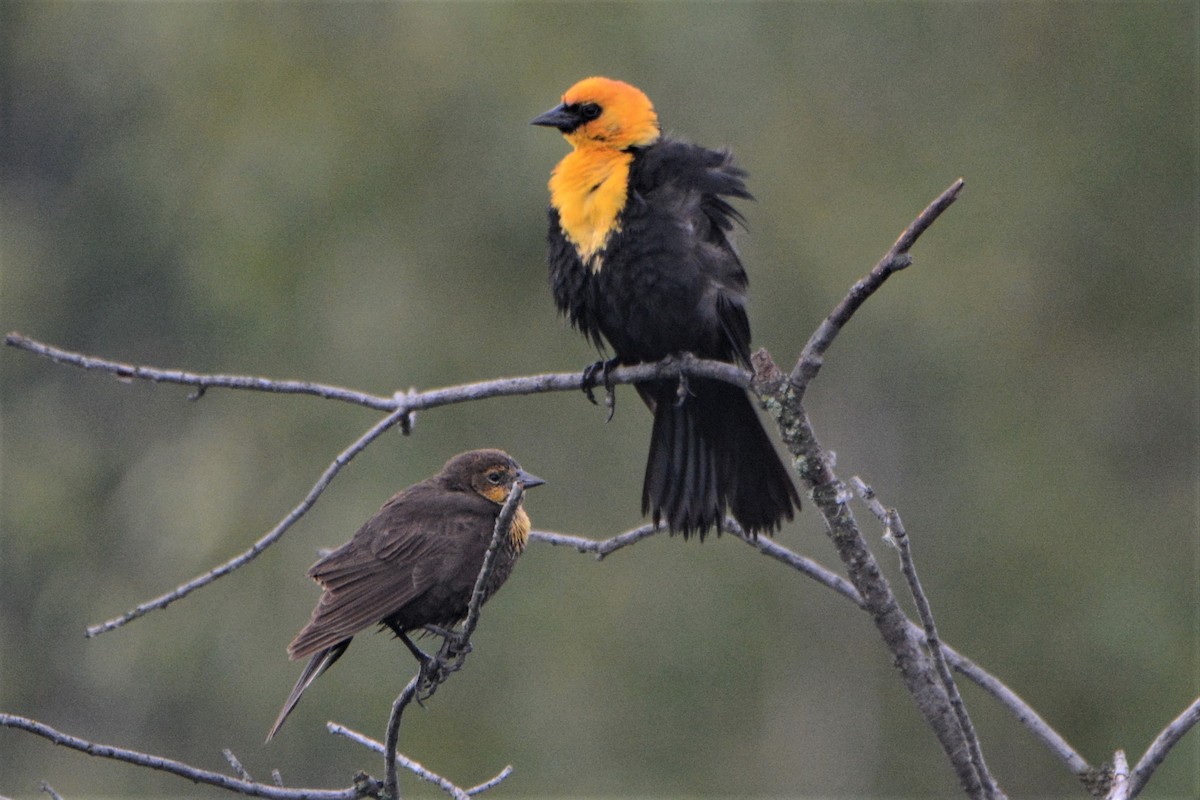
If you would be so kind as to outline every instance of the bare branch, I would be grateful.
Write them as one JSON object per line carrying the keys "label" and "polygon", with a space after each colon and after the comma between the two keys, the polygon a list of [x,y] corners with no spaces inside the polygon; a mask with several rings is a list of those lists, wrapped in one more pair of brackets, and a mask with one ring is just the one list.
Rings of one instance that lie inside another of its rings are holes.
{"label": "bare branch", "polygon": [[1200,721],[1200,697],[1164,728],[1155,739],[1134,768],[1129,784],[1129,797],[1133,798],[1138,796],[1148,783],[1154,772],[1174,746]]}
{"label": "bare branch", "polygon": [[953,183],[914,219],[868,275],[858,281],[811,336],[789,378],[802,398],[808,385],[821,368],[824,354],[840,331],[858,309],[893,273],[909,266],[913,262],[908,253],[919,237],[956,199],[964,184],[961,178]]}
{"label": "bare branch", "polygon": [[[108,372],[123,380],[137,379],[198,387],[198,396],[210,387],[312,395],[389,411],[389,415],[341,453],[325,471],[300,504],[248,550],[171,591],[143,603],[120,616],[86,629],[89,638],[114,630],[154,610],[163,608],[248,563],[281,537],[311,507],[341,468],[386,430],[399,423],[407,433],[415,411],[493,397],[575,390],[582,388],[582,373],[562,373],[498,379],[417,392],[398,392],[387,398],[329,385],[297,381],[279,381],[251,376],[201,374],[118,362],[69,351],[11,332],[6,337],[5,344],[62,363],[86,369]],[[685,354],[653,363],[616,368],[607,374],[609,383],[622,384],[662,377],[694,376],[715,378],[745,387],[750,385],[751,374],[729,363],[697,359]]]}
{"label": "bare branch", "polygon": [[984,790],[985,796],[989,798],[1004,797],[987,768],[976,733],[945,657],[929,601],[920,583],[907,534],[899,514],[895,509],[885,509],[877,498],[873,489],[855,475],[850,482],[872,512],[884,526],[899,552],[902,570],[916,604],[923,626],[926,645],[953,708],[969,750],[971,759]]}
{"label": "bare branch", "polygon": [[248,781],[253,781],[252,777],[237,758],[231,749],[225,748],[221,752],[239,778]]}
{"label": "bare branch", "polygon": [[385,733],[385,744],[382,750],[385,760],[385,772],[383,792],[385,800],[399,800],[398,780],[396,765],[399,757],[398,748],[400,723],[404,711],[415,696],[426,673],[422,666],[394,701]]}
{"label": "bare branch", "polygon": [[[497,775],[485,782],[469,789],[463,789],[447,779],[427,769],[421,764],[398,753],[396,757],[397,763],[424,781],[434,784],[457,800],[482,793],[502,782],[512,773],[512,766],[507,766]],[[336,723],[328,722],[326,727],[332,733],[349,739],[379,754],[383,754],[386,748],[383,744],[360,733]]]}
{"label": "bare branch", "polygon": [[910,620],[903,612],[865,541],[848,503],[851,494],[832,469],[831,459],[818,442],[802,403],[798,389],[775,365],[765,350],[759,350],[753,357],[756,368],[755,387],[767,410],[775,418],[785,445],[795,458],[799,475],[809,487],[814,506],[824,519],[826,531],[885,643],[917,708],[934,733],[965,791],[973,798],[984,798],[984,790],[970,757],[964,736],[948,697],[923,646],[922,637],[913,633]]}
{"label": "bare branch", "polygon": [[236,375],[203,374],[122,363],[66,350],[28,338],[15,331],[7,334],[5,344],[57,362],[85,369],[113,373],[119,380],[130,381],[134,379],[191,386],[198,388],[197,398],[210,388],[238,389],[290,394],[304,394],[349,402],[385,411],[394,410],[395,402],[393,398],[371,395],[339,387],[294,380],[271,380],[257,377]]}
{"label": "bare branch", "polygon": [[664,525],[657,527],[651,524],[642,526],[604,540],[593,540],[582,537],[545,531],[530,531],[530,541],[539,541],[554,546],[570,547],[581,553],[594,553],[599,561],[611,553],[667,530]]}
{"label": "bare branch", "polygon": [[[196,387],[199,395],[209,388],[222,388],[276,393],[305,394],[351,403],[382,411],[406,410],[410,413],[438,407],[490,398],[578,390],[582,389],[583,372],[554,373],[495,379],[428,390],[401,392],[386,397],[330,385],[292,380],[276,380],[253,376],[192,373],[180,370],[134,365],[69,351],[26,337],[17,332],[10,332],[4,340],[7,345],[68,365],[111,373],[125,381],[137,379],[160,383],[170,383]],[[610,384],[628,384],[658,378],[675,378],[681,375],[713,378],[748,388],[751,380],[750,373],[730,363],[700,359],[685,353],[656,362],[615,368],[605,375]]]}
{"label": "bare branch", "polygon": [[88,628],[85,634],[90,638],[120,627],[156,609],[160,609],[248,563],[276,541],[311,508],[336,475],[359,453],[383,433],[406,418],[408,413],[404,408],[393,412],[376,424],[351,445],[340,453],[323,473],[301,502],[270,531],[241,554],[165,594],[141,604],[121,616]]}
{"label": "bare branch", "polygon": [[865,604],[860,594],[851,582],[809,558],[800,555],[764,536],[752,537],[744,532],[736,521],[728,517],[724,523],[726,531],[732,533],[764,555],[787,565],[840,594],[865,610]]}
{"label": "bare branch", "polygon": [[[951,666],[990,694],[1006,708],[1038,739],[1078,777],[1082,777],[1092,772],[1092,768],[1084,758],[1031,707],[1000,680],[943,641],[942,648]],[[910,622],[915,632],[920,632],[919,626]]]}
{"label": "bare branch", "polygon": [[[1093,769],[1037,712],[1000,680],[943,641],[942,648],[951,666],[992,696],[1070,769],[1074,775],[1083,776]],[[751,538],[742,532],[735,520],[727,518],[724,523],[724,530],[737,536],[764,555],[791,567],[838,593],[861,608],[865,608],[864,602],[853,584],[820,564],[791,550],[768,537]],[[545,531],[531,531],[531,539],[552,545],[572,547],[582,553],[599,553],[600,557],[655,532],[651,526],[645,526],[604,540],[593,540],[582,537]],[[916,623],[909,621],[912,635],[924,642],[925,633]]]}
{"label": "bare branch", "polygon": [[514,768],[510,765],[506,765],[497,775],[490,779],[466,790],[467,796],[474,796],[482,793],[498,785],[510,776]]}
{"label": "bare branch", "polygon": [[1114,755],[1109,789],[1105,800],[1130,800],[1129,768],[1126,755],[1123,750],[1117,750]]}
{"label": "bare branch", "polygon": [[513,520],[524,494],[525,488],[523,483],[517,481],[513,485],[506,500],[495,522],[490,542],[474,585],[468,608],[468,613],[456,637],[456,646],[465,650],[477,625],[482,605],[486,598],[486,586],[493,570],[495,557],[502,540],[509,536]]}
{"label": "bare branch", "polygon": [[524,485],[518,481],[513,486],[497,517],[468,605],[468,610],[461,629],[448,633],[436,658],[425,662],[394,702],[386,731],[384,748],[385,762],[384,794],[388,800],[398,800],[399,794],[396,766],[400,724],[403,712],[420,691],[427,697],[454,672],[461,668],[470,649],[470,638],[478,623],[481,607],[486,598],[485,588],[493,570],[495,555],[503,538],[508,536],[513,520],[524,494]]}
{"label": "bare branch", "polygon": [[363,797],[376,796],[381,788],[379,782],[364,775],[356,776],[355,785],[342,790],[329,790],[298,788],[286,788],[254,782],[194,767],[171,759],[121,748],[95,743],[69,735],[31,719],[0,713],[0,726],[23,730],[42,737],[55,744],[79,751],[89,755],[123,762],[176,775],[196,783],[202,783],[245,795],[280,800],[356,800]]}

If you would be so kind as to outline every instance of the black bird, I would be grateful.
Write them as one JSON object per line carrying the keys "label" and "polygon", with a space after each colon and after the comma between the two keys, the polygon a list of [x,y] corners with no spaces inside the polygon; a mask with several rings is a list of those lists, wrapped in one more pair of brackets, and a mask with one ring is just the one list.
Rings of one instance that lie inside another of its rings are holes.
{"label": "black bird", "polygon": [[[574,148],[554,169],[550,182],[548,257],[551,287],[559,310],[603,352],[606,340],[620,365],[654,361],[683,353],[750,366],[750,328],[746,310],[747,276],[729,237],[740,215],[725,198],[751,198],[744,184],[745,172],[733,165],[731,155],[662,136],[654,107],[644,93],[627,83],[594,76],[571,86],[557,106],[533,120],[533,124],[557,128]],[[637,385],[638,392],[655,415],[643,487],[642,511],[686,536],[720,527],[727,508],[746,531],[772,533],[801,506],[789,470],[780,460],[745,390],[714,379],[692,378],[682,384],[666,379]]]}

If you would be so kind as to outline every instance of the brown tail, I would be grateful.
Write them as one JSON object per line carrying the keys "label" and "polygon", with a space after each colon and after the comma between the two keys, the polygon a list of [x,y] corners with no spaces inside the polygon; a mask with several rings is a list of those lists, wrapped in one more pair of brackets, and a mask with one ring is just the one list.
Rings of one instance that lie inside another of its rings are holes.
{"label": "brown tail", "polygon": [[329,648],[320,651],[313,655],[296,683],[266,738],[266,742],[270,742],[282,726],[299,701],[302,695],[312,682],[342,656],[352,640],[348,638],[342,642]]}
{"label": "brown tail", "polygon": [[679,532],[686,538],[695,532],[701,539],[714,526],[719,533],[727,509],[747,532],[756,535],[760,532],[772,533],[800,507],[800,500],[788,470],[781,462],[745,390],[720,381],[693,378],[688,381],[688,394],[680,404],[675,381],[665,381],[639,387],[655,414],[643,489],[642,512],[651,514],[656,524],[664,519],[672,533]]}

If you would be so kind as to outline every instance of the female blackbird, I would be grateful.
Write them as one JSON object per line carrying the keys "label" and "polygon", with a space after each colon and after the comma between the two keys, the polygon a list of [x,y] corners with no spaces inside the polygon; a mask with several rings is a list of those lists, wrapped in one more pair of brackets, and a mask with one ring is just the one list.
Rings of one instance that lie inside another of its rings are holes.
{"label": "female blackbird", "polygon": [[[528,489],[545,481],[526,472],[504,451],[483,448],[450,458],[439,473],[397,493],[343,545],[318,561],[307,573],[325,589],[309,621],[287,648],[292,660],[312,656],[267,736],[267,742],[276,734],[309,685],[345,652],[354,635],[376,623],[391,629],[416,655],[418,651],[406,634],[430,625],[448,629],[464,617],[501,509],[516,481]],[[505,582],[525,544],[532,523],[520,506],[494,557],[491,575],[483,588],[485,601]]]}

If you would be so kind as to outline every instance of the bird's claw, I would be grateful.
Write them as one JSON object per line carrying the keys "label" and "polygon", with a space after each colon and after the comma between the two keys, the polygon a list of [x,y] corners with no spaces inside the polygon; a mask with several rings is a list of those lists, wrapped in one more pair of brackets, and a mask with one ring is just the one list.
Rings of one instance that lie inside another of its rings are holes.
{"label": "bird's claw", "polygon": [[607,421],[611,421],[615,413],[615,388],[610,379],[610,371],[618,365],[618,359],[614,358],[607,360],[600,360],[588,366],[583,370],[581,384],[582,390],[593,405],[599,405],[594,395],[594,387],[602,384],[605,390],[605,397],[604,404],[608,411]]}
{"label": "bird's claw", "polygon": [[688,377],[686,374],[681,373],[679,377],[676,393],[676,407],[682,407],[687,399],[691,394]]}

